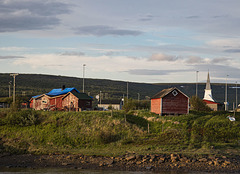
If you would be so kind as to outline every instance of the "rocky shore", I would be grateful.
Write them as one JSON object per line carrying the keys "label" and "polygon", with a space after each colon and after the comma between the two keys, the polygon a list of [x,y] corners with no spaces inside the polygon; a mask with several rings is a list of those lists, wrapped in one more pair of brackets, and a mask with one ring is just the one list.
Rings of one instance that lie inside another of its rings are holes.
{"label": "rocky shore", "polygon": [[240,172],[240,157],[236,156],[227,158],[226,156],[205,155],[201,155],[190,157],[180,154],[155,154],[141,155],[132,153],[128,153],[124,155],[115,157],[89,156],[83,155],[61,154],[37,155],[27,154],[17,155],[13,155],[6,153],[0,155],[0,167],[15,168],[17,167],[22,168],[37,168],[56,167],[76,169],[95,169],[108,170],[131,171],[168,171],[172,170],[185,171],[227,172],[228,173]]}

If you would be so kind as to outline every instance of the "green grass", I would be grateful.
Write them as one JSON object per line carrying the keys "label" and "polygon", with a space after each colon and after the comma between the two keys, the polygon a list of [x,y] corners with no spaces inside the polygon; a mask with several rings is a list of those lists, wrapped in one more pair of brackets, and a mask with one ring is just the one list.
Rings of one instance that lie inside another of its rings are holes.
{"label": "green grass", "polygon": [[236,115],[236,122],[230,122],[227,118],[227,113],[192,113],[188,115],[174,116],[161,116],[144,111],[130,112],[126,116],[123,111],[114,111],[112,117],[110,112],[95,111],[87,112],[50,112],[27,110],[14,111],[6,110],[0,110],[0,150],[15,153],[33,153],[37,154],[60,153],[68,153],[94,155],[115,156],[123,154],[127,152],[133,152],[142,154],[155,153],[169,153],[176,152],[189,154],[196,153],[231,153],[240,154],[240,115]]}

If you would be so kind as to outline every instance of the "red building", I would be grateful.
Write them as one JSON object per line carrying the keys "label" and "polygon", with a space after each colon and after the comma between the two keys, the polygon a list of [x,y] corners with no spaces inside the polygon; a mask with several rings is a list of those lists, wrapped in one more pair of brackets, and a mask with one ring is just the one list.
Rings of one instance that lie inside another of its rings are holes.
{"label": "red building", "polygon": [[30,108],[32,108],[36,110],[72,110],[76,111],[85,110],[90,110],[92,107],[92,98],[85,93],[81,93],[75,88],[61,88],[59,89],[54,89],[52,90],[48,93],[40,95],[34,96],[30,99]]}
{"label": "red building", "polygon": [[217,111],[224,110],[224,105],[221,103],[219,103],[214,101],[204,100],[203,98],[203,102],[205,102],[207,106],[211,108],[213,111]]}
{"label": "red building", "polygon": [[189,97],[182,92],[178,89],[174,87],[172,88],[165,89],[154,95],[151,99],[151,112],[161,115],[173,115],[188,114],[189,112]]}

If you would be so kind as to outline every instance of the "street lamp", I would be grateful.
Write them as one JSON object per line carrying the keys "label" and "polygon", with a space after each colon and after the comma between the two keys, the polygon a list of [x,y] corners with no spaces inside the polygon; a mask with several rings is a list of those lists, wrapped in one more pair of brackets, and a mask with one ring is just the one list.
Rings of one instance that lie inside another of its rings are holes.
{"label": "street lamp", "polygon": [[128,81],[127,83],[127,100],[128,98]]}
{"label": "street lamp", "polygon": [[9,99],[11,96],[11,85],[12,81],[9,81]]}
{"label": "street lamp", "polygon": [[224,101],[225,107],[225,111],[227,111],[228,110],[227,105],[228,105],[227,98],[227,79],[229,75],[227,75],[226,78],[225,92],[225,103]]}
{"label": "street lamp", "polygon": [[198,95],[198,72],[200,71],[196,71],[196,98]]}
{"label": "street lamp", "polygon": [[85,71],[86,64],[83,64],[83,94],[84,92],[84,83]]}
{"label": "street lamp", "polygon": [[237,81],[236,82],[236,108],[235,106],[236,110],[238,106],[238,100],[237,93],[238,95],[237,88],[238,88]]}
{"label": "street lamp", "polygon": [[137,93],[138,95],[138,108],[139,110],[139,105],[140,95],[141,94]]}

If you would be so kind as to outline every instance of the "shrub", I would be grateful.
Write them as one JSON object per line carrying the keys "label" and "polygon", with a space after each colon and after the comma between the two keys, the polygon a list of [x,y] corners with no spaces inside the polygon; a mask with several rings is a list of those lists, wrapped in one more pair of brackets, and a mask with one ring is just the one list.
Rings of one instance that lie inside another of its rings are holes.
{"label": "shrub", "polygon": [[25,126],[29,126],[38,124],[40,120],[39,121],[39,117],[37,113],[35,112],[37,111],[29,110],[20,110],[22,111],[14,112],[10,112],[8,113],[6,118],[5,119],[5,123],[9,125],[14,125]]}
{"label": "shrub", "polygon": [[205,102],[202,102],[204,101],[196,96],[192,96],[190,100],[191,109],[198,111],[211,111],[211,108],[207,106]]}

